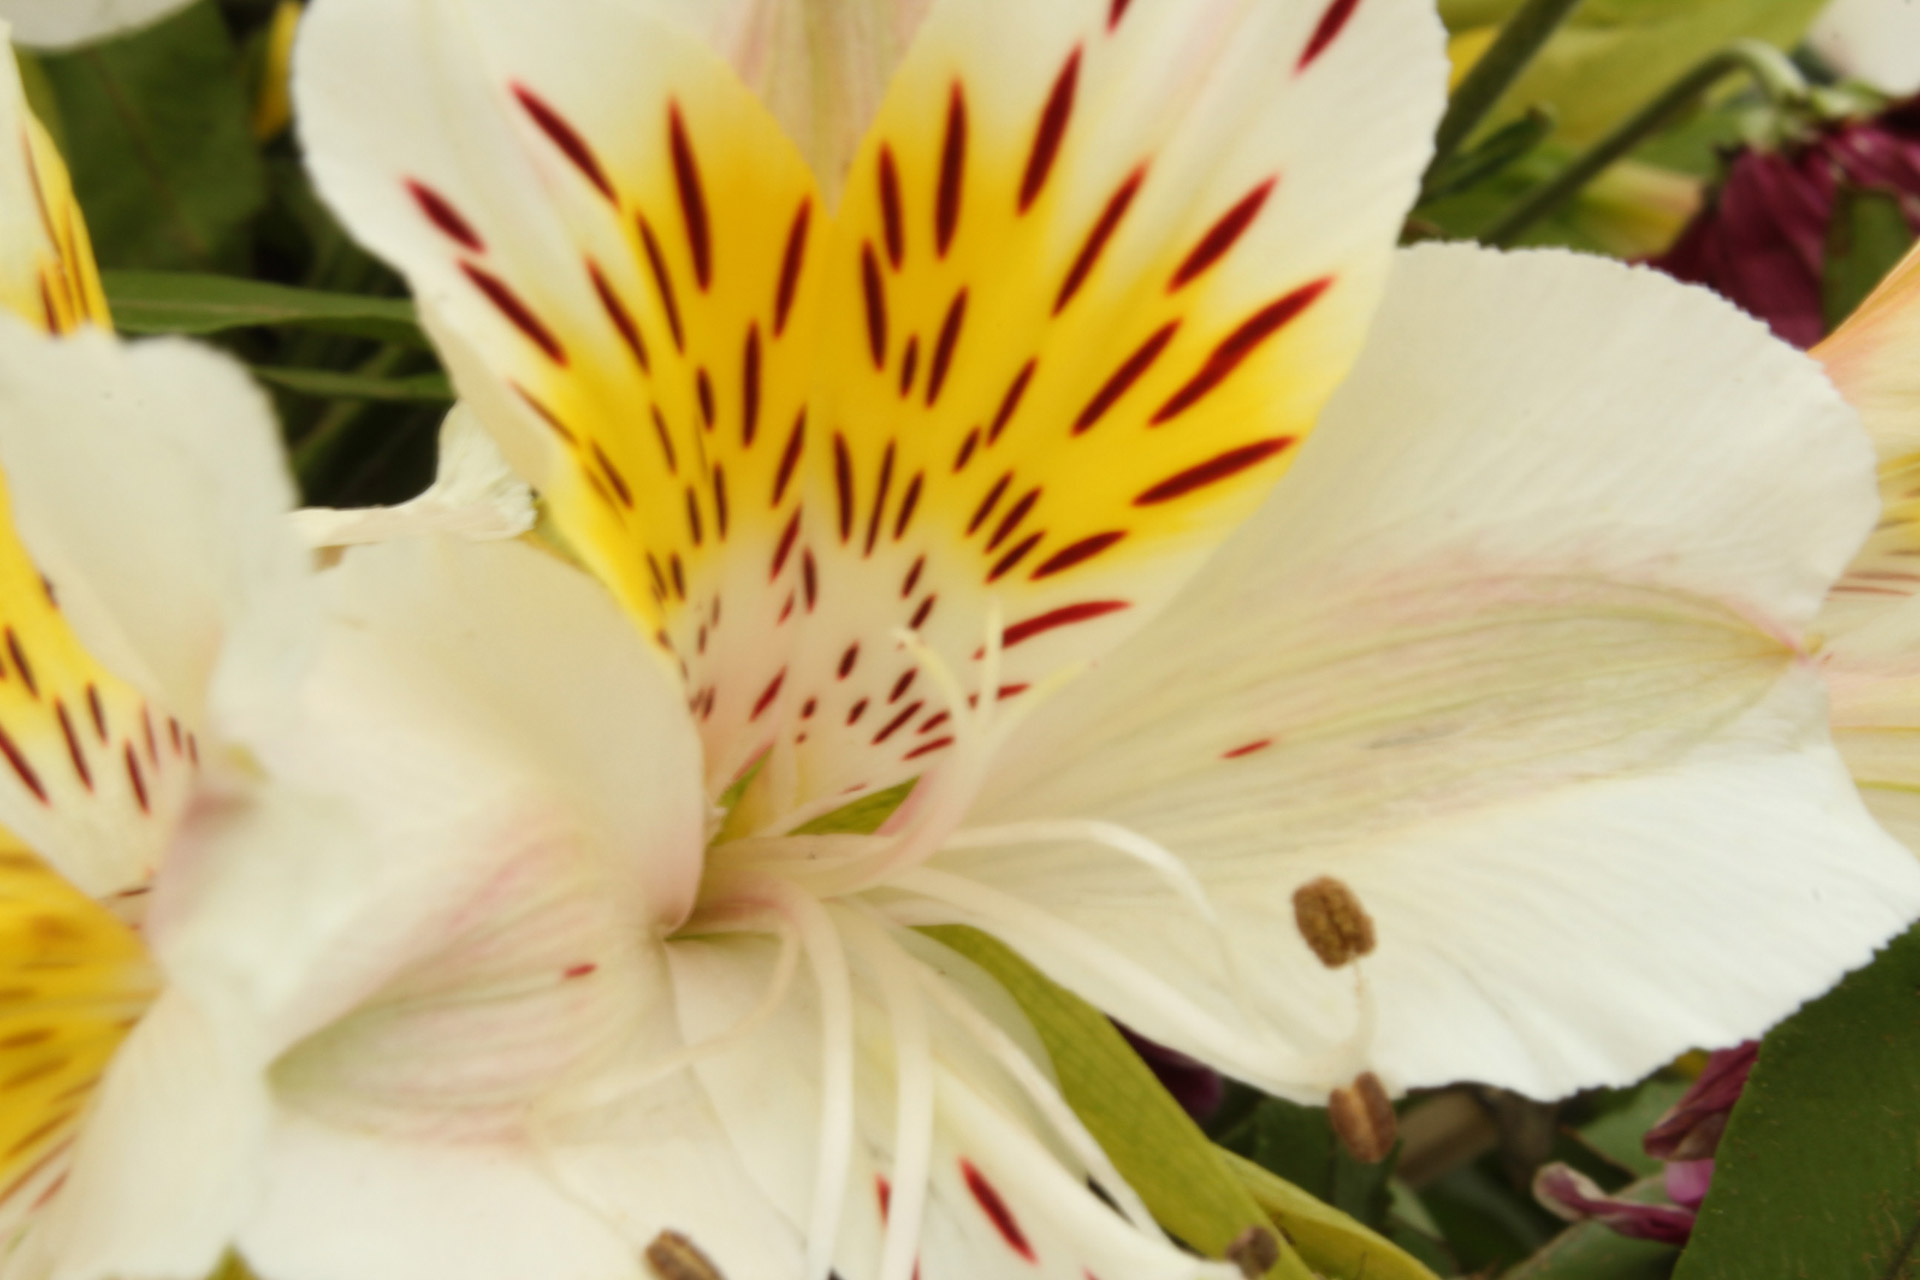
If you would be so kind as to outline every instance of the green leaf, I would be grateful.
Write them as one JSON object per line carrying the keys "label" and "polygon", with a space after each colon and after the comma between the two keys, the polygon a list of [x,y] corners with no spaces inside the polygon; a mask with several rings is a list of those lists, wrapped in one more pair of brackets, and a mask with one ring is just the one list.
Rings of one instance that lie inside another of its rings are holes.
{"label": "green leaf", "polygon": [[294,392],[323,398],[421,403],[450,403],[455,397],[447,376],[437,372],[394,377],[383,377],[300,368],[254,366],[251,371],[260,381]]}
{"label": "green leaf", "polygon": [[925,931],[983,968],[1011,994],[1031,1020],[1051,1056],[1065,1097],[1165,1229],[1208,1256],[1217,1257],[1250,1226],[1272,1223],[1281,1229],[1281,1260],[1268,1274],[1281,1280],[1310,1280],[1316,1273],[1339,1280],[1432,1280],[1433,1274],[1383,1237],[1271,1174],[1212,1145],[1103,1014],[1047,979],[1004,945],[982,933],[963,927],[938,927]]}
{"label": "green leaf", "polygon": [[1823,315],[1829,331],[1844,321],[1904,255],[1915,238],[1902,210],[1901,197],[1893,191],[1839,186],[1826,246],[1826,267],[1822,282]]}
{"label": "green leaf", "polygon": [[248,266],[249,224],[266,199],[264,172],[250,126],[250,109],[237,50],[215,6],[202,2],[138,33],[38,61],[56,104],[68,162],[97,253],[103,266],[243,270]]}
{"label": "green leaf", "polygon": [[1920,927],[1888,946],[1872,965],[1847,977],[1834,991],[1803,1009],[1765,1038],[1752,1075],[1717,1152],[1713,1185],[1674,1280],[1800,1280],[1811,1277],[1857,1280],[1917,1280],[1920,1272]]}
{"label": "green leaf", "polygon": [[410,301],[323,292],[227,276],[172,272],[115,271],[102,274],[117,330],[132,334],[175,333],[205,335],[252,326],[280,326],[305,328],[427,347]]}
{"label": "green leaf", "polygon": [[[1503,1274],[1502,1280],[1667,1280],[1681,1252],[1670,1245],[1626,1238],[1597,1221],[1588,1221],[1571,1226],[1528,1260]],[[1618,1192],[1616,1197],[1639,1203],[1666,1203],[1663,1178],[1655,1174]]]}

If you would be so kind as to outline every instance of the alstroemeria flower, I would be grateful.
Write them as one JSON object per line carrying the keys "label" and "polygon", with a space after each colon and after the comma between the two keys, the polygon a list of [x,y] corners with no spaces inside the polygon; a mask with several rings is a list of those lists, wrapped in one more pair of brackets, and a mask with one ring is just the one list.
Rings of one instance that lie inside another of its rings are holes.
{"label": "alstroemeria flower", "polygon": [[186,6],[191,0],[0,0],[0,19],[12,24],[14,40],[23,46],[61,50],[126,33],[148,25]]}

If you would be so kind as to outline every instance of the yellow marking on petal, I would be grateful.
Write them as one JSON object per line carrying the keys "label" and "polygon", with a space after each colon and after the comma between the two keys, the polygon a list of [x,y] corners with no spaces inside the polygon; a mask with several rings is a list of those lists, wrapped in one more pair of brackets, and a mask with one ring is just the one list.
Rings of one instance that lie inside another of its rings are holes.
{"label": "yellow marking on petal", "polygon": [[0,1219],[15,1218],[54,1190],[91,1094],[118,1047],[158,991],[158,979],[142,943],[114,914],[80,893],[9,836],[0,845]]}
{"label": "yellow marking on petal", "polygon": [[45,332],[66,333],[83,324],[112,326],[84,218],[74,196],[68,171],[50,136],[20,98],[13,109],[18,133],[11,141],[0,137],[0,146],[12,147],[12,155],[1,162],[16,170],[0,189],[17,207],[5,210],[4,223],[13,229],[12,243],[0,252],[0,303]]}
{"label": "yellow marking on petal", "polygon": [[281,0],[272,17],[266,36],[260,82],[255,100],[252,126],[255,137],[264,141],[278,136],[293,121],[290,88],[292,51],[303,9],[300,0]]}

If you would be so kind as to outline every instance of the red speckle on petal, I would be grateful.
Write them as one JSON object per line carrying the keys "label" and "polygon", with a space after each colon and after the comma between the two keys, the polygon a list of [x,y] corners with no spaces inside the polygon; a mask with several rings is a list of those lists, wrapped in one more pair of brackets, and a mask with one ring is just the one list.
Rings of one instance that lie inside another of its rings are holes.
{"label": "red speckle on petal", "polygon": [[1332,44],[1358,7],[1359,0],[1333,0],[1324,12],[1300,58],[1297,69],[1304,70]]}
{"label": "red speckle on petal", "polygon": [[1117,600],[1089,601],[1061,607],[1022,621],[1007,628],[1002,637],[1002,647],[1009,649],[1027,640],[1057,628],[1095,619],[1130,607],[1130,602]]}
{"label": "red speckle on petal", "polygon": [[533,121],[564,156],[580,170],[602,195],[611,200],[615,198],[613,188],[593,151],[576,129],[549,104],[524,86],[516,84],[512,86],[514,95]]}
{"label": "red speckle on petal", "polygon": [[1260,739],[1229,750],[1223,753],[1223,759],[1234,759],[1251,755],[1272,745],[1272,739]]}
{"label": "red speckle on petal", "polygon": [[1223,215],[1194,247],[1170,281],[1168,293],[1177,291],[1208,270],[1227,254],[1256,218],[1277,182],[1277,178],[1269,178],[1252,190]]}
{"label": "red speckle on petal", "polygon": [[1056,160],[1072,114],[1083,50],[1076,46],[1056,78],[1037,125],[1019,195],[1018,211],[1025,214],[1044,186]]}
{"label": "red speckle on petal", "polygon": [[1275,437],[1230,450],[1207,461],[1178,473],[1143,492],[1134,499],[1134,506],[1149,506],[1179,498],[1199,489],[1226,479],[1288,449],[1295,441],[1290,437]]}
{"label": "red speckle on petal", "polygon": [[582,978],[590,975],[597,971],[597,964],[589,962],[573,965],[564,971],[563,977],[570,980]]}
{"label": "red speckle on petal", "polygon": [[430,187],[415,180],[408,180],[404,185],[422,212],[437,229],[463,247],[475,253],[485,253],[485,246],[483,240],[468,221],[446,198]]}

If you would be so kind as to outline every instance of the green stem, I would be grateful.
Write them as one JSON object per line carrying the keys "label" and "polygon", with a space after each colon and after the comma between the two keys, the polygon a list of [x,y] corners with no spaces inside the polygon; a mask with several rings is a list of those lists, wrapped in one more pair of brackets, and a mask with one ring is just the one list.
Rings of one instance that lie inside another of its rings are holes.
{"label": "green stem", "polygon": [[1730,74],[1744,71],[1768,97],[1778,103],[1804,101],[1809,87],[1787,57],[1777,49],[1760,41],[1740,40],[1699,63],[1549,181],[1536,189],[1481,235],[1482,242],[1497,246],[1510,245],[1519,234],[1556,210],[1603,171],[1666,125],[1670,118]]}
{"label": "green stem", "polygon": [[1580,0],[1528,0],[1506,23],[1494,41],[1452,95],[1436,133],[1434,154],[1426,172],[1429,180],[1464,143]]}

